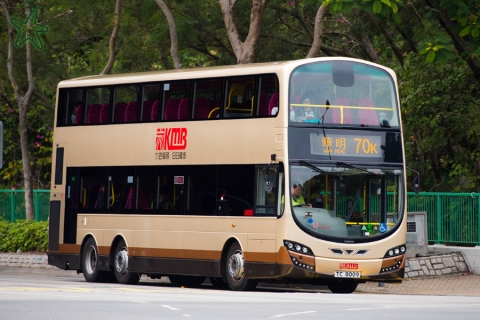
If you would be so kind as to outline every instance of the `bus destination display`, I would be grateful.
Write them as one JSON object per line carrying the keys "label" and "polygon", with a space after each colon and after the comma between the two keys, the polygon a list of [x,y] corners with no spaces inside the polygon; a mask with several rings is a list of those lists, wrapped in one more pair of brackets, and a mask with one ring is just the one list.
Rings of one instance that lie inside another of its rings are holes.
{"label": "bus destination display", "polygon": [[353,156],[358,157],[378,157],[382,156],[381,144],[382,140],[381,136],[369,136],[341,135],[337,134],[319,135],[316,133],[310,133],[310,139],[311,153],[315,155]]}

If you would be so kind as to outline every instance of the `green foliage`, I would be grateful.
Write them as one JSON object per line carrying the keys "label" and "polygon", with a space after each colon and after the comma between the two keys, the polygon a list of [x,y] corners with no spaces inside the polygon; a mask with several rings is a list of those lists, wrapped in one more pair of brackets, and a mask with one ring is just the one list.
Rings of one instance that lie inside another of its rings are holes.
{"label": "green foliage", "polygon": [[479,178],[475,168],[479,157],[480,138],[477,129],[480,125],[480,112],[478,105],[471,97],[477,95],[478,88],[469,71],[468,66],[458,57],[456,63],[443,65],[437,64],[429,64],[420,68],[416,67],[421,63],[422,56],[411,54],[406,57],[405,69],[397,69],[400,80],[402,115],[404,126],[405,150],[409,165],[422,173],[422,190],[429,191],[466,191],[470,192],[478,190]]}
{"label": "green foliage", "polygon": [[[475,0],[446,0],[425,2],[420,0],[307,0],[299,1],[269,0],[262,17],[262,27],[255,55],[255,62],[301,59],[308,54],[313,40],[315,15],[321,5],[329,7],[329,13],[324,19],[321,56],[346,56],[375,61],[394,69],[398,76],[406,143],[405,147],[409,166],[422,173],[422,190],[463,191],[480,191],[480,125],[478,80],[472,71],[472,66],[479,66],[480,48],[480,2]],[[33,50],[32,61],[36,88],[47,100],[34,96],[28,110],[29,150],[33,172],[34,188],[48,188],[50,183],[53,116],[57,82],[67,79],[101,73],[109,58],[109,42],[113,27],[115,0],[30,0],[25,1],[9,1],[12,18],[25,19],[25,4],[38,11],[38,21],[49,28],[49,33],[42,36],[45,46],[43,50]],[[112,73],[122,73],[172,69],[169,26],[163,13],[154,0],[122,1],[119,33],[116,40],[116,58]],[[219,4],[216,0],[197,1],[166,1],[174,17],[178,33],[180,59],[184,68],[236,64],[236,58],[228,38]],[[23,188],[23,166],[20,149],[18,126],[18,109],[6,67],[8,36],[4,16],[0,15],[0,99],[0,117],[4,124],[4,163],[0,173],[0,184],[6,188]],[[249,32],[252,1],[237,1],[234,10],[234,18],[241,42],[245,40]],[[25,48],[14,48],[15,77],[21,89],[27,86]],[[454,36],[464,42],[466,50],[460,54]],[[446,32],[441,17],[448,19],[451,30]],[[71,9],[71,14],[53,18]]]}
{"label": "green foliage", "polygon": [[48,222],[41,222],[20,220],[14,223],[11,223],[0,219],[0,252],[15,252],[20,249],[22,252],[31,251],[46,251],[48,247]]}

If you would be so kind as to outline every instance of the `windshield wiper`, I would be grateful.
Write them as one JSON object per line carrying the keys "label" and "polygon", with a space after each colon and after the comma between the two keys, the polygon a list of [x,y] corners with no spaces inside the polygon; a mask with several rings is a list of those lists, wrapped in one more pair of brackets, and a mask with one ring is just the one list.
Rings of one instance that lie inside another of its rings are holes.
{"label": "windshield wiper", "polygon": [[327,173],[325,171],[321,169],[306,161],[302,160],[300,160],[299,163],[301,165],[309,168],[317,172],[323,173]]}
{"label": "windshield wiper", "polygon": [[353,169],[365,172],[369,174],[370,174],[370,172],[364,169],[348,164],[344,162],[338,161],[337,160],[336,165],[337,167],[341,167]]}

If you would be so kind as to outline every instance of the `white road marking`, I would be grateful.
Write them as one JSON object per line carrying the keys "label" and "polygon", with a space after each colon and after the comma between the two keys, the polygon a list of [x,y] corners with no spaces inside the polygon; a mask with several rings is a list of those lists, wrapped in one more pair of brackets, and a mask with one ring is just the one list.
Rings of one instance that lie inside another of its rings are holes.
{"label": "white road marking", "polygon": [[271,318],[279,318],[287,316],[297,315],[302,314],[315,313],[319,311],[305,311],[303,312],[292,313],[284,314],[275,315]]}
{"label": "white road marking", "polygon": [[144,304],[148,304],[148,302],[142,301],[132,301],[132,302]]}
{"label": "white road marking", "polygon": [[180,309],[172,307],[173,306],[165,305],[161,305],[162,307],[172,310],[177,311],[181,310]]}

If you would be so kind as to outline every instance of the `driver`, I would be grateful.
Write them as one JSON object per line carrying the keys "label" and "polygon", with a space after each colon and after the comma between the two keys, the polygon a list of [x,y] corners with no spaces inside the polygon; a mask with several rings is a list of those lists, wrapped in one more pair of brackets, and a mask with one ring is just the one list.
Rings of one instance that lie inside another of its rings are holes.
{"label": "driver", "polygon": [[302,197],[302,192],[303,188],[301,184],[293,184],[292,187],[292,195],[291,199],[292,203],[293,206],[302,205],[302,206],[311,207],[311,205],[305,203],[305,200],[303,196]]}

